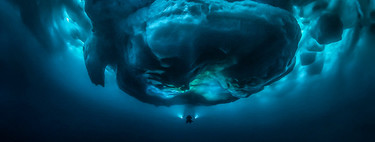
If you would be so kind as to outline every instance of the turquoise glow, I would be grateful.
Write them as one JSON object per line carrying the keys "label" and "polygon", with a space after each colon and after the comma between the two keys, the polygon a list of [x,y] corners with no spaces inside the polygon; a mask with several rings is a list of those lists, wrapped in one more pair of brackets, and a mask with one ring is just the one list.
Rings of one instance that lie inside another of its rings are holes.
{"label": "turquoise glow", "polygon": [[183,119],[183,115],[182,114],[178,114],[177,117],[181,119]]}
{"label": "turquoise glow", "polygon": [[194,117],[194,119],[198,119],[199,117],[199,115],[197,113]]}
{"label": "turquoise glow", "polygon": [[[159,96],[164,99],[171,99],[179,95],[183,95],[192,92],[203,95],[201,96],[210,101],[215,101],[229,98],[231,93],[236,97],[242,98],[248,96],[233,89],[233,84],[227,85],[228,78],[223,77],[220,73],[220,67],[215,67],[214,71],[205,72],[198,76],[192,81],[189,83],[190,87],[188,90],[184,90],[178,87],[166,85],[164,88],[158,88],[152,85],[147,86],[147,93],[154,96]],[[85,27],[76,21],[80,19],[88,19],[87,15],[83,13],[84,17],[72,17],[70,13],[69,9],[63,8],[60,12],[62,16],[56,16],[62,18],[55,18],[53,29],[51,34],[57,34],[59,33],[63,35],[68,51],[82,59],[82,48],[88,36],[77,37],[74,33],[85,33],[82,35],[89,35],[90,31],[87,31]],[[345,50],[346,40],[344,40],[330,44],[324,46],[324,50],[317,53],[317,62],[322,62],[322,71],[319,75],[321,76],[328,75],[330,70],[334,68],[341,50]],[[264,90],[270,89],[281,88],[287,84],[287,82],[302,82],[306,79],[312,77],[308,72],[311,66],[302,66],[300,57],[302,53],[306,52],[306,48],[301,43],[296,55],[296,64],[294,70],[288,75],[280,80],[270,87],[268,87]],[[315,20],[302,17],[299,17],[297,13],[300,11],[298,7],[294,7],[295,16],[302,30],[302,37],[301,42],[306,42],[313,39],[308,35],[311,28],[311,24],[304,24],[306,20]],[[352,29],[347,29],[344,33],[343,39],[349,39],[351,36]],[[84,1],[80,0],[76,0],[77,4],[84,10]],[[115,70],[110,70],[106,69],[106,74],[115,74]],[[80,12],[84,13],[86,12],[82,11]]]}

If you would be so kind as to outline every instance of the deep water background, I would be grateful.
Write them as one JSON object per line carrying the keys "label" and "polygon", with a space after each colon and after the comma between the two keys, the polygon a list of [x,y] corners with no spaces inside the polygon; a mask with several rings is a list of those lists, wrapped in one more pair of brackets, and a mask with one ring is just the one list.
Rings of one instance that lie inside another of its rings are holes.
{"label": "deep water background", "polygon": [[374,57],[375,53],[374,42],[368,39],[355,49],[355,54],[347,55],[341,55],[338,62],[325,74],[306,77],[300,80],[283,81],[275,84],[261,92],[233,103],[204,107],[196,107],[195,111],[200,117],[190,126],[177,116],[184,112],[184,106],[160,107],[142,103],[119,90],[115,82],[115,77],[107,72],[105,88],[92,84],[86,70],[83,58],[72,54],[68,49],[43,45],[39,41],[43,36],[37,37],[22,23],[19,12],[7,2],[1,1],[0,38],[0,141],[146,141],[184,141],[188,142],[211,141],[310,141],[375,141],[375,87],[374,83],[375,75]]}

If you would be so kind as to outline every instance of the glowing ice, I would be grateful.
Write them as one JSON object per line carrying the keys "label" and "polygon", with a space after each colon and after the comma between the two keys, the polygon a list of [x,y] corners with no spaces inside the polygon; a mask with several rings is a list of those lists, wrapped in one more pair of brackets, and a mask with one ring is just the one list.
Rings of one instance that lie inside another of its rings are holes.
{"label": "glowing ice", "polygon": [[[93,2],[87,1],[86,10],[93,23],[93,32],[90,39],[86,43],[84,51],[86,64],[90,77],[95,84],[104,85],[104,70],[108,65],[116,70],[118,84],[122,90],[142,101],[158,105],[191,104],[210,105],[231,102],[262,90],[264,86],[268,85],[284,76],[294,68],[294,57],[301,34],[300,27],[291,13],[285,10],[265,4],[248,0],[235,2],[229,2],[221,0],[203,1],[193,0],[157,0],[153,1],[119,1],[120,5],[113,5],[111,1],[99,2]],[[103,10],[111,14],[106,15],[100,14]]]}
{"label": "glowing ice", "polygon": [[[355,1],[305,0],[282,1],[276,0],[140,0],[108,0],[104,1],[90,0],[65,0],[58,3],[47,0],[29,0],[27,7],[22,0],[10,1],[21,8],[20,15],[24,23],[41,43],[46,47],[56,48],[65,45],[77,56],[82,57],[82,45],[85,44],[83,52],[87,68],[91,79],[94,84],[104,85],[104,73],[106,68],[112,70],[106,74],[116,74],[118,83],[122,90],[142,101],[158,105],[189,104],[210,105],[229,102],[248,96],[261,90],[265,86],[281,78],[293,69],[293,58],[297,42],[300,48],[296,54],[296,66],[290,76],[279,81],[277,87],[267,88],[282,88],[286,81],[304,81],[313,75],[323,74],[327,75],[338,66],[345,64],[336,65],[351,54],[357,54],[355,48],[372,38],[366,36],[375,34],[374,1],[362,0]],[[298,43],[301,30],[303,35],[300,42]]]}

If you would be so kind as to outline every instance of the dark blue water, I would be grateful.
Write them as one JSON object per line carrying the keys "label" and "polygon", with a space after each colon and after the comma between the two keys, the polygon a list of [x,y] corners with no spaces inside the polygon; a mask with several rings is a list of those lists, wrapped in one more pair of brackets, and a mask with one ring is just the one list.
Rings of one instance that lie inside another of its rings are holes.
{"label": "dark blue water", "polygon": [[[114,74],[109,70],[105,72],[105,87],[94,85],[89,78],[83,57],[73,49],[67,48],[52,39],[57,37],[34,33],[52,32],[42,25],[36,25],[40,22],[30,23],[25,23],[19,12],[28,7],[18,7],[6,1],[1,0],[0,21],[0,141],[121,141],[130,142],[141,141],[150,142],[157,141],[164,142],[168,141],[175,142],[180,141],[189,142],[228,141],[226,142],[274,141],[375,141],[375,84],[375,58],[374,35],[371,31],[371,27],[366,27],[361,32],[358,43],[353,48],[345,46],[345,40],[352,39],[349,28],[344,34],[343,41],[327,46],[324,52],[319,53],[324,66],[321,72],[317,74],[309,74],[309,68],[297,64],[295,69],[285,78],[267,87],[263,91],[231,103],[208,106],[189,106],[179,105],[167,107],[143,103],[120,90],[117,85]],[[192,124],[187,124],[179,117],[186,114],[197,115]],[[39,9],[40,14],[44,11]]]}

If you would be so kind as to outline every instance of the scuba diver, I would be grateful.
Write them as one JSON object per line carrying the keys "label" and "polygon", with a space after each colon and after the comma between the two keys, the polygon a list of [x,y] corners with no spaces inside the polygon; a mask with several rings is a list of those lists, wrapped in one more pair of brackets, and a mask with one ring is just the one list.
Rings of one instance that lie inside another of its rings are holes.
{"label": "scuba diver", "polygon": [[194,118],[190,115],[189,114],[186,118],[186,123],[192,124],[191,123],[193,122],[192,118]]}

